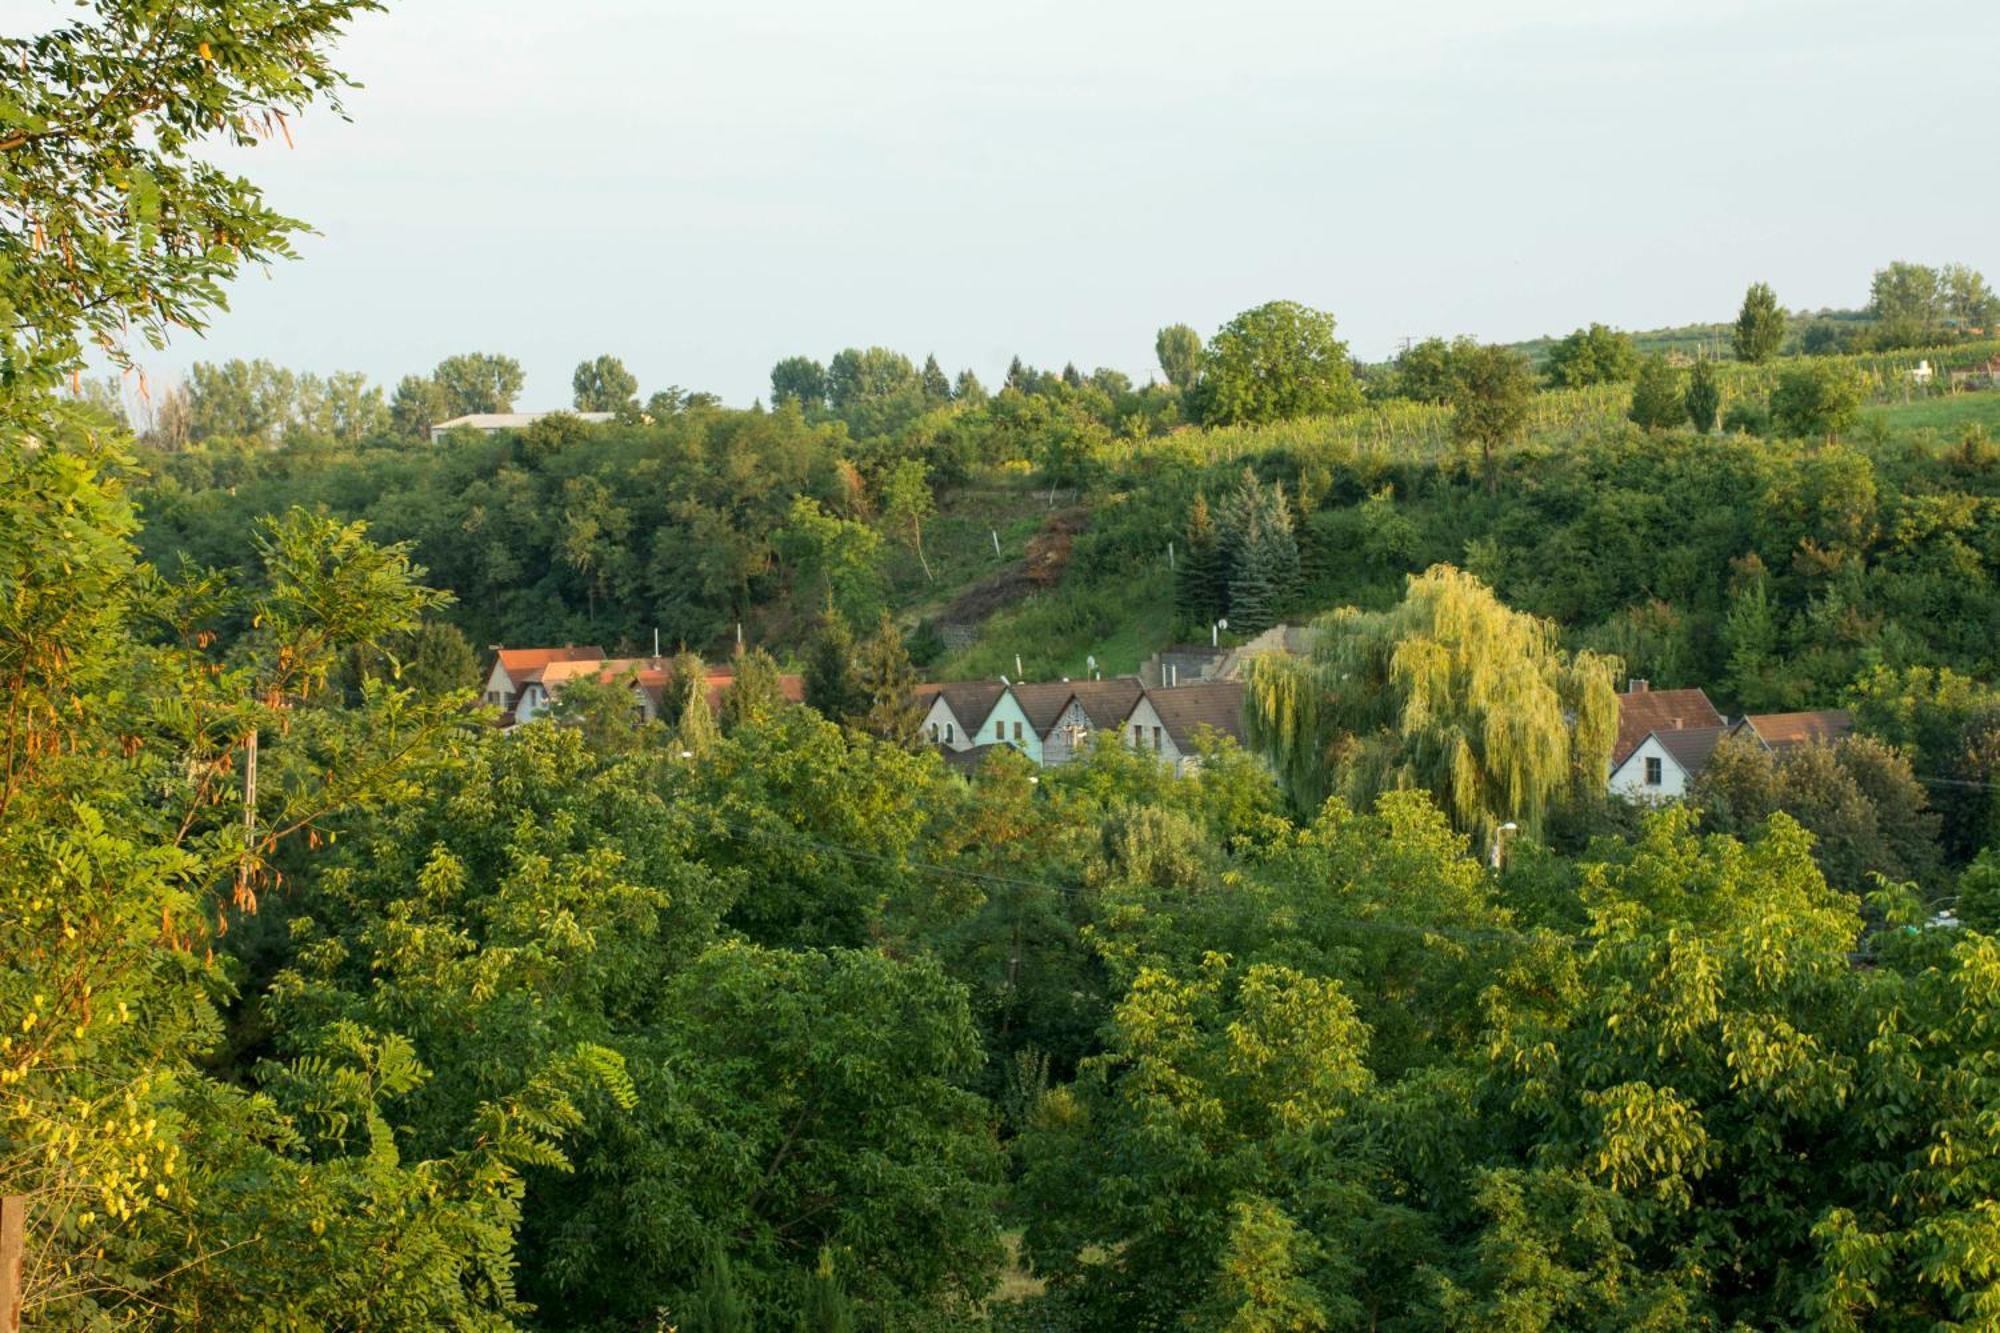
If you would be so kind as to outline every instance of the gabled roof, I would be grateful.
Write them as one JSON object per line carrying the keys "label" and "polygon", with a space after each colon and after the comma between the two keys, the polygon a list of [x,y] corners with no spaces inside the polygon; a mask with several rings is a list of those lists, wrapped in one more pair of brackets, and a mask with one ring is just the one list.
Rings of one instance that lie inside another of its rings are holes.
{"label": "gabled roof", "polygon": [[601,645],[502,649],[497,650],[498,663],[507,671],[509,678],[518,684],[526,678],[526,673],[538,670],[554,662],[601,660],[605,655]]}
{"label": "gabled roof", "polygon": [[1832,743],[1847,735],[1852,729],[1851,719],[1847,711],[1835,709],[1745,716],[1735,729],[1740,733],[1746,731],[1772,750],[1782,750],[1810,743]]}
{"label": "gabled roof", "polygon": [[1649,734],[1687,729],[1722,727],[1726,720],[1700,688],[1664,690],[1629,690],[1618,695],[1619,711],[1618,732],[1611,759],[1613,769],[1621,765]]}
{"label": "gabled roof", "polygon": [[1675,761],[1690,778],[1697,776],[1705,767],[1718,742],[1730,732],[1724,725],[1652,731],[1650,735]]}
{"label": "gabled roof", "polygon": [[1179,748],[1184,751],[1191,747],[1197,727],[1206,725],[1239,741],[1244,738],[1243,715],[1244,684],[1236,679],[1195,683],[1145,692],[1145,697]]}
{"label": "gabled roof", "polygon": [[1098,729],[1116,729],[1122,725],[1144,692],[1141,682],[1136,677],[1120,677],[1109,679],[1085,680],[1071,683],[1072,696],[1082,707],[1092,726]]}
{"label": "gabled roof", "polygon": [[[1006,687],[995,681],[944,682],[934,687],[934,693],[945,702],[968,736],[978,733]],[[919,687],[920,698],[924,687]]]}
{"label": "gabled roof", "polygon": [[1077,682],[1054,681],[1050,682],[1025,682],[1013,684],[1008,687],[1020,708],[1038,735],[1045,735],[1054,725],[1076,690]]}

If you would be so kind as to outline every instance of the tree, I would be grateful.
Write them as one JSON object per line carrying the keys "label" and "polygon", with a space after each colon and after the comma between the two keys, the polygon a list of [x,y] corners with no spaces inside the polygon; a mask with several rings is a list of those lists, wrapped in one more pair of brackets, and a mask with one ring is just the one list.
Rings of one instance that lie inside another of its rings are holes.
{"label": "tree", "polygon": [[1337,415],[1360,406],[1361,394],[1355,385],[1346,345],[1336,338],[1334,316],[1290,301],[1274,301],[1240,314],[1215,334],[1204,354],[1198,379],[1190,392],[1190,405],[1199,420],[1208,425],[1254,424],[1312,415]]}
{"label": "tree", "polygon": [[1785,338],[1788,322],[1784,311],[1778,306],[1775,294],[1769,285],[1759,281],[1748,288],[1736,321],[1733,336],[1733,347],[1738,360],[1761,365],[1777,353]]}
{"label": "tree", "polygon": [[953,396],[955,401],[964,402],[976,405],[985,402],[988,396],[983,385],[971,370],[967,368],[960,371],[954,383]]}
{"label": "tree", "polygon": [[1897,261],[1876,272],[1872,278],[1869,311],[1879,321],[1881,338],[1886,346],[1924,346],[1937,341],[1941,324],[1946,312],[1946,292],[1939,272],[1927,266]]}
{"label": "tree", "polygon": [[1560,388],[1580,388],[1632,379],[1640,362],[1631,336],[1596,322],[1585,328],[1579,328],[1553,346],[1547,356],[1551,383]]}
{"label": "tree", "polygon": [[1641,360],[1628,415],[1630,420],[1647,430],[1666,430],[1679,425],[1686,418],[1686,405],[1678,371],[1662,355],[1654,353]]}
{"label": "tree", "polygon": [[866,712],[868,700],[860,675],[855,644],[846,619],[837,610],[824,615],[806,646],[803,663],[802,681],[805,703],[829,721],[836,722]]}
{"label": "tree", "polygon": [[1489,492],[1498,488],[1496,451],[1517,437],[1525,424],[1534,387],[1533,375],[1526,358],[1511,349],[1497,345],[1468,347],[1454,351],[1456,382],[1451,429],[1453,441],[1466,445],[1477,445],[1482,451]]}
{"label": "tree", "polygon": [[574,405],[579,412],[607,412],[632,417],[638,414],[637,381],[618,357],[607,354],[578,364],[572,379]]}
{"label": "tree", "polygon": [[779,540],[795,570],[795,591],[806,599],[801,604],[851,614],[873,613],[879,591],[881,537],[864,523],[831,515],[814,499],[801,495],[794,500]]}
{"label": "tree", "polygon": [[761,725],[770,719],[785,702],[782,690],[781,672],[776,661],[763,648],[755,648],[737,656],[731,681],[723,692],[719,721],[725,735],[731,735],[741,728]]}
{"label": "tree", "polygon": [[507,413],[513,411],[515,398],[524,383],[524,375],[518,362],[507,356],[480,353],[455,355],[444,359],[433,370],[431,378],[442,393],[446,409],[451,416],[487,413]]}
{"label": "tree", "polygon": [[901,749],[914,750],[920,747],[924,707],[917,697],[917,677],[892,616],[885,610],[881,614],[875,633],[860,646],[856,659],[856,679],[865,708],[850,720],[863,733]]}
{"label": "tree", "polygon": [[1421,402],[1446,403],[1451,400],[1457,385],[1456,354],[1459,349],[1476,346],[1468,338],[1450,342],[1440,337],[1430,337],[1403,349],[1396,358],[1395,392],[1399,396]]}
{"label": "tree", "polygon": [[1313,811],[1336,792],[1365,810],[1381,792],[1410,786],[1430,792],[1457,827],[1482,837],[1509,820],[1536,837],[1552,810],[1600,793],[1616,732],[1617,702],[1611,683],[1616,663],[1589,652],[1563,653],[1552,624],[1506,608],[1479,579],[1445,565],[1410,577],[1404,601],[1386,612],[1342,609],[1316,621],[1314,649],[1308,659],[1273,653],[1253,660],[1246,679],[1245,712],[1252,744],[1270,756],[1300,811]]}
{"label": "tree", "polygon": [[292,257],[291,239],[307,225],[269,208],[258,185],[214,164],[219,146],[249,147],[287,133],[288,119],[320,104],[339,113],[339,94],[351,83],[332,61],[331,46],[350,19],[375,7],[364,0],[329,0],[283,14],[281,24],[250,0],[234,0],[200,11],[163,11],[135,0],[98,0],[24,38],[7,37],[0,67],[0,100],[8,109],[0,135],[11,224],[0,230],[0,304],[8,309],[0,344],[13,392],[0,405],[16,426],[30,420],[29,404],[77,366],[84,336],[126,367],[132,337],[157,346],[178,326],[201,330],[239,267]]}
{"label": "tree", "polygon": [[1162,328],[1157,332],[1155,347],[1158,364],[1169,383],[1184,392],[1194,384],[1200,373],[1203,355],[1201,339],[1193,328],[1185,324],[1172,324]]}
{"label": "tree", "polygon": [[1697,359],[1692,369],[1682,405],[1689,425],[1700,435],[1709,435],[1715,430],[1720,404],[1720,393],[1715,366],[1710,358],[1703,356]]}
{"label": "tree", "polygon": [[807,410],[822,408],[826,405],[828,384],[826,368],[816,360],[802,356],[793,356],[778,362],[772,369],[770,377],[773,407],[791,400]]}
{"label": "tree", "polygon": [[1183,545],[1176,569],[1176,604],[1184,619],[1192,623],[1205,626],[1225,614],[1227,607],[1226,569],[1218,535],[1205,494],[1198,490],[1190,507]]}
{"label": "tree", "polygon": [[880,508],[882,525],[901,539],[917,557],[927,581],[935,581],[923,549],[923,524],[936,510],[924,464],[918,459],[905,459],[898,462],[883,481]]}
{"label": "tree", "polygon": [[1943,267],[1940,277],[1946,314],[1965,331],[1990,330],[2000,322],[2000,297],[1996,297],[1982,274],[1966,265],[1954,263]]}
{"label": "tree", "polygon": [[453,416],[448,395],[434,380],[427,377],[407,375],[398,384],[389,407],[391,427],[398,435],[408,440],[428,441],[432,427]]}
{"label": "tree", "polygon": [[1771,411],[1775,427],[1784,434],[1800,438],[1820,437],[1831,441],[1853,422],[1862,403],[1862,384],[1856,371],[1842,363],[1823,360],[1811,360],[1783,370],[1771,395]]}
{"label": "tree", "polygon": [[191,365],[187,385],[190,439],[197,441],[220,437],[275,444],[286,426],[295,421],[298,405],[299,382],[295,375],[265,360],[245,361],[234,359],[220,365],[198,362]]}
{"label": "tree", "polygon": [[920,375],[925,400],[934,406],[952,401],[951,383],[942,370],[934,353],[926,356]]}
{"label": "tree", "polygon": [[1270,626],[1299,596],[1302,580],[1299,553],[1282,482],[1265,488],[1247,467],[1238,490],[1223,504],[1217,542],[1224,576],[1225,607],[1233,631],[1254,634]]}

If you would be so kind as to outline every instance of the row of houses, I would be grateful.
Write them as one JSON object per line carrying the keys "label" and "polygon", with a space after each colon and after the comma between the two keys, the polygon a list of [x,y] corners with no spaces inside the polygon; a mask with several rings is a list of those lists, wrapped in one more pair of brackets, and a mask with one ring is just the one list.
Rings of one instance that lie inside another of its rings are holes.
{"label": "row of houses", "polygon": [[1730,722],[1699,688],[1651,691],[1646,680],[1634,679],[1620,697],[1619,729],[1612,756],[1608,790],[1631,799],[1654,802],[1683,797],[1706,766],[1717,745],[1727,736],[1750,740],[1775,753],[1805,745],[1838,741],[1852,730],[1849,715],[1841,710],[1746,715]]}
{"label": "row of houses", "polygon": [[[1113,737],[1185,773],[1196,758],[1197,736],[1204,727],[1241,742],[1244,734],[1241,666],[1248,658],[1238,651],[1182,647],[1154,656],[1136,677],[1028,682],[1000,679],[929,684],[918,687],[924,736],[956,766],[969,771],[996,747],[1012,748],[1040,767],[1072,762],[1094,739]],[[1699,688],[1652,690],[1644,679],[1633,679],[1619,698],[1619,723],[1607,782],[1611,794],[1652,802],[1684,797],[1724,737],[1746,738],[1773,752],[1838,740],[1852,729],[1848,714],[1839,710],[1748,715],[1731,720]],[[528,722],[545,712],[567,683],[578,678],[629,682],[640,718],[658,718],[670,673],[665,658],[608,658],[599,645],[566,645],[559,648],[498,649],[484,688],[483,701],[499,710],[503,727]],[[704,680],[709,704],[717,708],[734,675],[719,667]],[[782,675],[781,692],[793,703],[804,699],[800,676]],[[1282,626],[1262,651],[1300,651]]]}
{"label": "row of houses", "polygon": [[[659,718],[671,671],[666,658],[611,658],[597,645],[568,645],[558,648],[498,648],[482,692],[482,702],[499,709],[503,728],[525,723],[546,712],[566,684],[581,677],[606,683],[627,680],[635,695],[635,711],[644,721]],[[734,676],[729,668],[709,668],[703,685],[710,708],[717,709]],[[790,703],[803,701],[803,685],[800,676],[786,673],[779,681],[782,694]]]}
{"label": "row of houses", "polygon": [[1196,761],[1197,739],[1203,727],[1241,741],[1243,684],[1235,680],[1210,680],[1169,687],[1149,687],[1138,677],[1041,682],[971,681],[920,686],[920,697],[929,700],[923,723],[925,737],[944,752],[949,762],[970,769],[994,748],[1011,747],[1042,767],[1072,762],[1094,739],[1108,736],[1152,754],[1181,774]]}

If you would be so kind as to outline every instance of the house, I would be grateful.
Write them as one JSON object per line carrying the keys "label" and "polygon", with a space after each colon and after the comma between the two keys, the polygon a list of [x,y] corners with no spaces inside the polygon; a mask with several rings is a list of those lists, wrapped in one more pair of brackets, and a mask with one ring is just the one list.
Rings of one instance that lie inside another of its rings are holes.
{"label": "house", "polygon": [[1732,735],[1755,740],[1768,751],[1778,753],[1807,744],[1831,744],[1848,735],[1852,729],[1851,717],[1844,709],[1745,716],[1732,728]]}
{"label": "house", "polygon": [[1176,775],[1188,773],[1198,764],[1197,735],[1204,726],[1240,742],[1245,735],[1242,720],[1244,688],[1240,681],[1209,681],[1143,693],[1121,725],[1121,735],[1136,748],[1150,752],[1171,766]]}
{"label": "house", "polygon": [[1721,725],[1650,730],[1623,759],[1615,763],[1609,780],[1610,793],[1638,801],[1655,802],[1682,798],[1705,767],[1718,742],[1729,734],[1729,729]]}
{"label": "house", "polygon": [[930,741],[951,752],[968,752],[980,743],[981,731],[1006,687],[999,682],[971,681],[924,686],[919,689],[919,700],[929,699],[923,723],[924,733]]}
{"label": "house", "polygon": [[1632,679],[1625,693],[1618,696],[1619,708],[1618,730],[1610,761],[1614,774],[1649,735],[1687,729],[1722,728],[1726,720],[1700,688],[1653,691],[1645,679]]}
{"label": "house", "polygon": [[1211,680],[1240,680],[1252,659],[1277,652],[1302,657],[1310,652],[1314,634],[1312,627],[1278,624],[1237,646],[1228,648],[1190,644],[1175,645],[1154,654],[1140,667],[1140,679],[1147,689],[1168,688]]}
{"label": "house", "polygon": [[1145,692],[1140,680],[1135,677],[1075,681],[1061,710],[1043,735],[1043,762],[1050,767],[1072,761],[1095,735],[1106,733],[1116,736],[1125,720]]}
{"label": "house", "polygon": [[545,417],[556,415],[569,415],[585,423],[600,424],[616,420],[615,414],[606,412],[575,412],[561,413],[545,411],[522,413],[478,413],[462,415],[431,426],[429,437],[435,443],[455,431],[467,430],[491,436],[502,431],[520,430]]}
{"label": "house", "polygon": [[1012,743],[1039,766],[1045,763],[1044,740],[1054,728],[1074,693],[1075,686],[1069,681],[1011,682],[989,719],[981,738]]}
{"label": "house", "polygon": [[560,648],[496,649],[496,656],[482,692],[482,703],[502,709],[503,714],[513,714],[524,687],[532,680],[538,680],[543,669],[553,662],[587,661],[602,660],[604,649],[596,645],[566,645]]}
{"label": "house", "polygon": [[[650,721],[661,715],[665,691],[672,675],[666,658],[607,658],[600,647],[581,648],[497,649],[495,666],[489,674],[484,701],[503,708],[500,725],[505,728],[531,721],[546,711],[569,682],[583,677],[608,682],[628,680],[635,696],[634,707],[640,719]],[[734,680],[733,669],[709,669],[704,676],[704,695],[711,709],[719,711],[725,692]],[[780,693],[787,702],[803,702],[803,679],[794,673],[778,677]]]}

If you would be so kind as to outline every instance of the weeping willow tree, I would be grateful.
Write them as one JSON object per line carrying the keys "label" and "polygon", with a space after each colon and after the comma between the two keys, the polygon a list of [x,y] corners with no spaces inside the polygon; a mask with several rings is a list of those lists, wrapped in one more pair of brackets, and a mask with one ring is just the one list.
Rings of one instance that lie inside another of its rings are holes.
{"label": "weeping willow tree", "polygon": [[1564,653],[1549,622],[1506,608],[1478,578],[1444,564],[1410,577],[1404,601],[1383,613],[1344,608],[1319,619],[1311,657],[1269,655],[1253,660],[1247,677],[1246,708],[1251,743],[1270,757],[1299,807],[1312,812],[1334,794],[1365,810],[1382,791],[1426,789],[1460,829],[1485,839],[1501,823],[1512,820],[1533,837],[1553,807],[1602,789],[1616,732],[1615,659],[1587,652]]}

